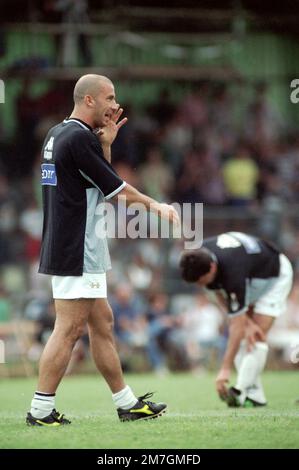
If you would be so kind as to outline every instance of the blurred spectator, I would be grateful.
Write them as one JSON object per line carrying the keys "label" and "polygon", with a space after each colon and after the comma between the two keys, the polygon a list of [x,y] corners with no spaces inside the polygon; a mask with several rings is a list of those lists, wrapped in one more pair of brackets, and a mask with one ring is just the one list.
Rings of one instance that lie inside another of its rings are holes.
{"label": "blurred spectator", "polygon": [[172,168],[175,173],[176,173],[181,164],[182,161],[187,152],[191,150],[193,137],[192,134],[192,130],[188,124],[185,120],[183,115],[178,111],[177,111],[172,118],[165,127],[163,137],[163,149],[164,149],[167,161]]}
{"label": "blurred spectator", "polygon": [[177,201],[182,203],[186,202],[193,203],[196,201],[202,202],[201,184],[203,168],[201,167],[200,160],[200,155],[195,151],[190,151],[185,155],[177,184],[175,189]]}
{"label": "blurred spectator", "polygon": [[140,182],[143,189],[146,194],[155,199],[162,202],[168,200],[170,190],[173,186],[174,180],[171,166],[166,164],[163,160],[163,156],[159,147],[152,147],[147,150],[146,160],[139,170],[140,174]]}
{"label": "blurred spectator", "polygon": [[172,102],[170,98],[170,94],[168,88],[162,88],[158,96],[156,101],[155,101],[149,106],[148,110],[150,114],[154,121],[156,121],[158,126],[163,128],[173,117],[175,112],[176,107]]}
{"label": "blurred spectator", "polygon": [[11,247],[9,241],[0,231],[0,268],[2,265],[9,264],[12,260],[12,256]]}
{"label": "blurred spectator", "polygon": [[259,82],[255,88],[255,95],[253,101],[249,106],[247,116],[245,116],[244,133],[246,138],[258,147],[275,139],[280,134],[283,129],[283,122],[277,111],[273,107],[268,100],[267,97],[268,85],[264,82]]}
{"label": "blurred spectator", "polygon": [[24,231],[25,235],[25,255],[27,260],[30,264],[35,262],[39,257],[41,240],[42,230],[42,212],[37,206],[34,198],[32,198],[28,205],[24,210],[21,215],[20,220],[20,228]]}
{"label": "blurred spectator", "polygon": [[299,140],[297,136],[290,136],[277,144],[277,150],[278,154],[276,160],[276,164],[277,172],[281,181],[281,189],[282,195],[287,202],[295,203],[299,198]]}
{"label": "blurred spectator", "polygon": [[11,302],[9,296],[4,287],[0,284],[0,323],[9,321],[11,318],[11,311],[12,307]]}
{"label": "blurred spectator", "polygon": [[132,261],[129,265],[127,270],[129,279],[132,285],[135,289],[140,291],[144,291],[150,288],[152,281],[153,275],[152,271],[149,266],[145,263],[141,254],[135,254]]}
{"label": "blurred spectator", "polygon": [[15,150],[17,157],[15,160],[15,166],[12,161],[14,177],[24,178],[26,176],[31,174],[36,154],[38,149],[35,135],[35,131],[38,121],[39,116],[38,111],[36,98],[33,97],[31,93],[32,80],[24,77],[21,90],[16,100],[16,117],[17,121],[16,138],[16,150]]}
{"label": "blurred spectator", "polygon": [[12,234],[14,233],[17,228],[18,221],[17,218],[17,214],[16,203],[13,192],[9,185],[9,182],[6,176],[0,172],[0,265],[7,264],[13,261],[13,254],[14,242]]}
{"label": "blurred spectator", "polygon": [[44,297],[37,297],[29,299],[27,303],[24,308],[24,319],[34,321],[36,324],[36,332],[34,336],[33,341],[27,353],[28,357],[31,361],[35,362],[39,361],[40,356],[47,341],[52,332],[54,326],[55,320],[55,314],[54,305],[52,301],[48,298]]}
{"label": "blurred spectator", "polygon": [[207,124],[208,120],[208,98],[209,86],[208,82],[203,82],[194,86],[193,90],[184,98],[182,103],[180,107],[180,114],[187,126],[191,128],[195,136],[197,132],[200,132],[201,128]]}
{"label": "blurred spectator", "polygon": [[199,184],[200,184],[200,190],[202,198],[202,202],[206,204],[217,205],[225,204],[226,200],[223,179],[219,161],[215,152],[211,150],[208,145],[202,144],[202,146],[197,149],[200,167],[201,168]]}
{"label": "blurred spectator", "polygon": [[160,375],[164,375],[168,371],[167,354],[169,347],[169,338],[173,325],[173,321],[168,309],[169,298],[163,292],[152,295],[149,302],[149,306],[146,314],[146,318],[148,322],[148,339],[147,350],[150,363],[154,371]]}
{"label": "blurred spectator", "polygon": [[130,346],[144,347],[147,342],[147,335],[146,322],[144,314],[145,311],[144,306],[135,294],[130,284],[123,283],[117,286],[111,303],[114,315],[115,326],[114,326],[116,337],[121,346],[122,344]]}
{"label": "blurred spectator", "polygon": [[217,86],[215,90],[211,97],[210,112],[210,119],[211,125],[216,129],[217,133],[226,132],[234,132],[234,102],[233,97],[230,93],[226,84],[222,84]]}
{"label": "blurred spectator", "polygon": [[197,351],[198,356],[204,365],[209,365],[213,359],[213,354],[215,351],[215,358],[218,365],[224,353],[226,346],[226,337],[224,334],[224,316],[216,304],[210,303],[205,294],[197,294],[195,298],[195,305],[186,311],[183,315],[183,323],[189,348],[189,351]]}
{"label": "blurred spectator", "polygon": [[[66,117],[73,98],[73,82],[66,82],[59,80],[53,80],[47,91],[38,96],[36,103],[39,117],[39,121],[36,134],[40,138],[40,142],[44,141],[45,136],[49,129],[49,127],[41,136],[39,131],[43,126],[44,120],[48,123],[51,119],[53,122],[62,121]],[[51,128],[52,122],[50,126]]]}
{"label": "blurred spectator", "polygon": [[230,204],[234,206],[247,206],[255,200],[256,192],[256,188],[259,176],[259,169],[255,162],[251,157],[248,149],[245,144],[240,143],[237,148],[234,156],[225,162],[223,166],[223,173],[224,183]]}

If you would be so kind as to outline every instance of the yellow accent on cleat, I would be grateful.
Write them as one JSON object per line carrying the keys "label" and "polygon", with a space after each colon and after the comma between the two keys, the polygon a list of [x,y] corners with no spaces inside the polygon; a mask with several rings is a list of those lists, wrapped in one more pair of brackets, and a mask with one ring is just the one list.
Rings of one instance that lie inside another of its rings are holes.
{"label": "yellow accent on cleat", "polygon": [[130,409],[130,413],[144,413],[150,415],[155,414],[154,412],[149,409],[148,405],[144,405],[143,408],[137,409]]}
{"label": "yellow accent on cleat", "polygon": [[47,426],[54,427],[52,426],[58,427],[56,426],[61,426],[61,424],[57,422],[50,423],[46,423],[37,419],[36,418],[36,422],[41,425],[43,426]]}

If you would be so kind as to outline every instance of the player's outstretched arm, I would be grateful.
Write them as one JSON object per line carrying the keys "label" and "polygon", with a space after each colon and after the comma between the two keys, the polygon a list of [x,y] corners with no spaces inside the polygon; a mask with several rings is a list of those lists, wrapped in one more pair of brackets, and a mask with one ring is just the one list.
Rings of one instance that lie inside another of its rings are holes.
{"label": "player's outstretched arm", "polygon": [[176,225],[180,225],[180,219],[178,214],[174,207],[168,204],[160,203],[153,199],[145,195],[132,186],[128,184],[114,197],[125,201],[127,206],[135,203],[142,204],[147,212],[151,212],[155,213],[161,217],[161,218],[169,220]]}
{"label": "player's outstretched arm", "polygon": [[216,379],[216,388],[219,395],[222,398],[226,396],[227,390],[226,386],[229,380],[235,357],[238,351],[241,341],[244,336],[247,319],[245,314],[236,316],[230,319],[229,330],[229,335],[228,342],[225,354],[223,359],[221,368]]}

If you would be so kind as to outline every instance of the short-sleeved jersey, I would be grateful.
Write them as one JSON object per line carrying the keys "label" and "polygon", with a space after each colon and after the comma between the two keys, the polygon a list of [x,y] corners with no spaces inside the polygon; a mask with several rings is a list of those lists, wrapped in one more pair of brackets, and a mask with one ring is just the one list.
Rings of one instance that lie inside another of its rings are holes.
{"label": "short-sleeved jersey", "polygon": [[275,246],[266,241],[240,232],[228,232],[204,240],[203,246],[212,252],[218,265],[217,275],[214,281],[205,287],[209,289],[222,291],[227,300],[228,314],[239,314],[243,313],[269,290],[277,280],[280,268],[279,256],[280,252]]}
{"label": "short-sleeved jersey", "polygon": [[43,203],[44,215],[41,254],[39,273],[64,276],[79,276],[85,273],[104,273],[111,267],[108,247],[106,238],[98,237],[96,231],[96,224],[103,215],[97,215],[97,206],[106,200],[111,198],[124,188],[125,184],[105,158],[100,144],[91,127],[79,119],[71,119],[66,120],[49,130],[42,149],[41,180],[43,195]]}

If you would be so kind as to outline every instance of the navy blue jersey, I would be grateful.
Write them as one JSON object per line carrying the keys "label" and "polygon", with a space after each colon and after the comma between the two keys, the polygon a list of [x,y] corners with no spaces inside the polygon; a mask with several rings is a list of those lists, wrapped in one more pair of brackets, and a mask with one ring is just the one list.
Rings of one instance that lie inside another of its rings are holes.
{"label": "navy blue jersey", "polygon": [[209,289],[222,291],[227,301],[228,312],[232,314],[243,313],[271,288],[276,281],[280,271],[279,251],[275,246],[261,239],[239,232],[227,232],[214,237],[204,239],[203,246],[210,250],[213,254],[218,266],[217,274],[215,280],[210,284],[206,286]]}
{"label": "navy blue jersey", "polygon": [[78,119],[72,119],[65,120],[50,130],[45,140],[42,151],[41,178],[43,193],[43,203],[44,215],[42,245],[39,272],[47,274],[66,276],[81,276],[83,272],[92,273],[103,273],[110,268],[110,259],[106,238],[96,236],[96,224],[99,217],[96,213],[96,207],[122,190],[126,183],[120,178],[110,164],[104,157],[100,143],[90,126]]}

